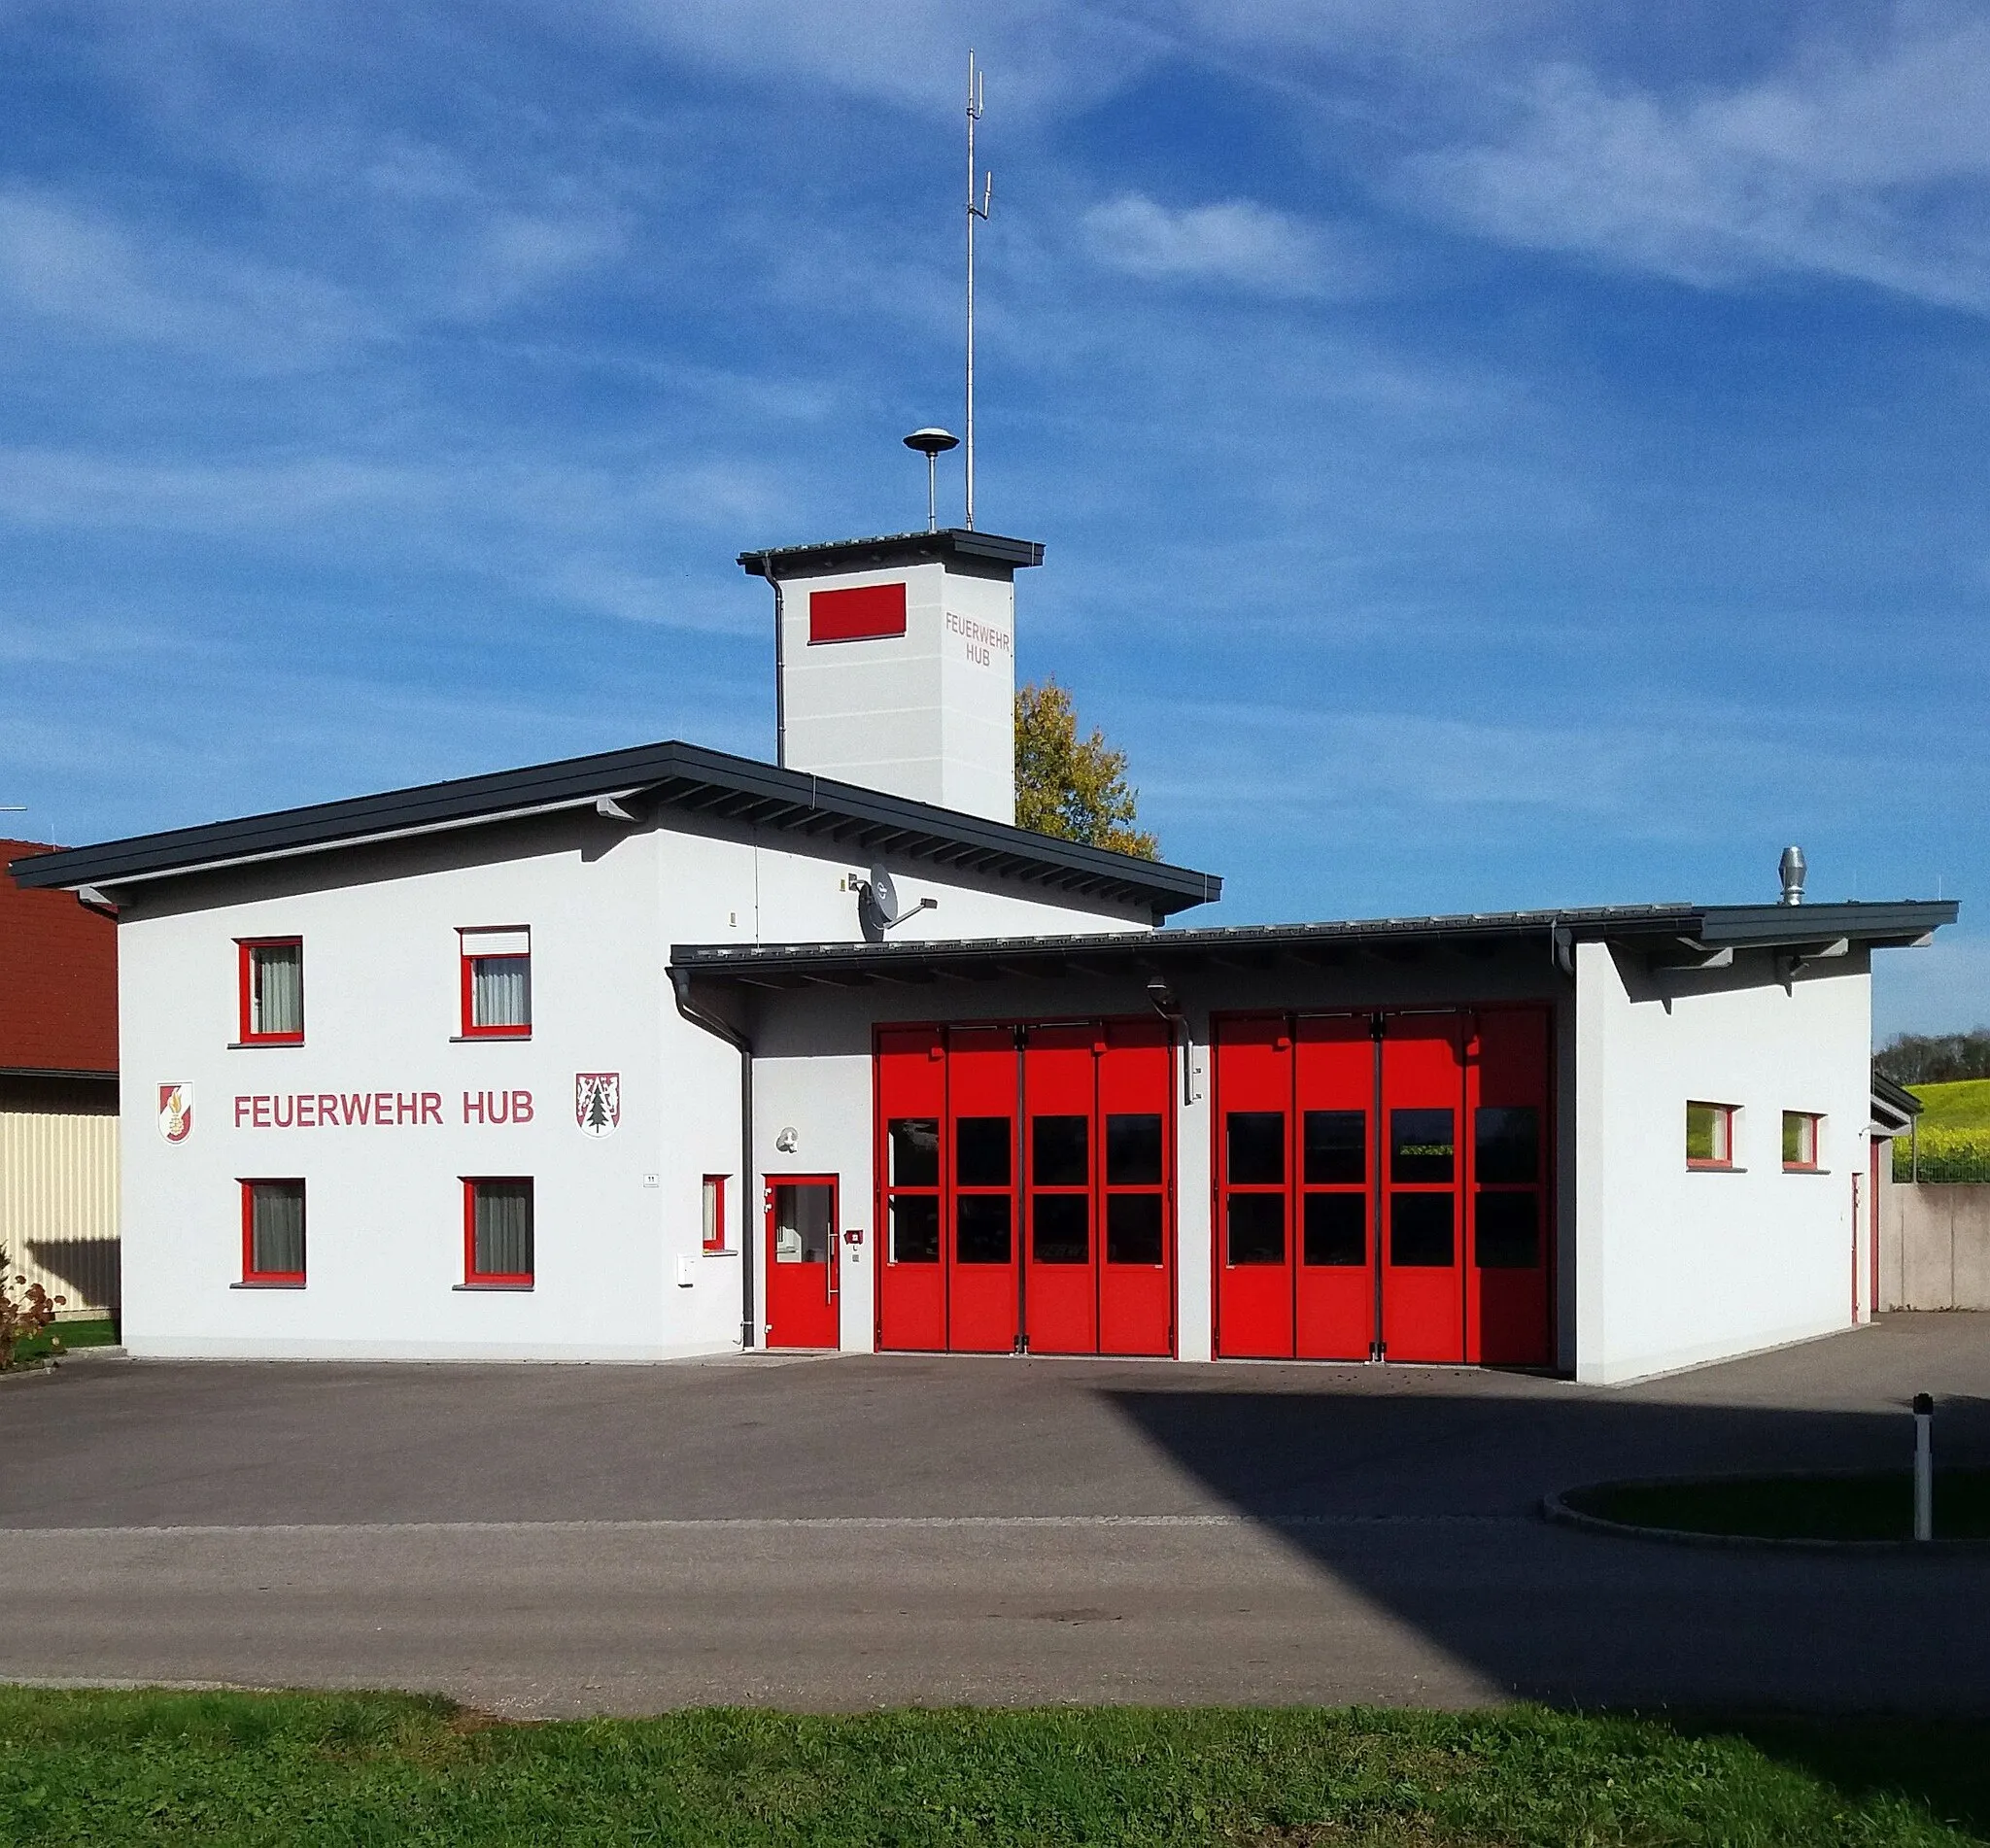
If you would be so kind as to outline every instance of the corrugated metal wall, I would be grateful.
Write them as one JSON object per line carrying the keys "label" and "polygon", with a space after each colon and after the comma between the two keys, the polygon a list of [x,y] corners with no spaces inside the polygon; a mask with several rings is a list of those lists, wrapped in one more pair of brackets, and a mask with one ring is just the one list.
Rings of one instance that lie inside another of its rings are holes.
{"label": "corrugated metal wall", "polygon": [[119,1179],[116,1087],[12,1080],[0,1087],[0,1248],[9,1253],[9,1275],[21,1275],[67,1299],[62,1316],[115,1311],[120,1304]]}

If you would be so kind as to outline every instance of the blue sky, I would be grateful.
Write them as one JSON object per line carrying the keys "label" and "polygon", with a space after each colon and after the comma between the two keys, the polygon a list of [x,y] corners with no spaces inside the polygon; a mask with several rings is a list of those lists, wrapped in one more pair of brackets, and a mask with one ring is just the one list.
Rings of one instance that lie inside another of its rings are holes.
{"label": "blue sky", "polygon": [[1168,857],[1228,875],[1218,922],[1664,899],[1767,900],[1784,842],[1804,844],[1815,897],[1962,896],[1966,922],[1936,949],[1887,959],[1877,984],[1881,1031],[1990,1020],[1990,14],[1981,5],[1615,5],[1536,0],[1145,0],[1144,5],[834,0],[565,0],[565,5],[164,0],[69,7],[0,0],[0,799],[30,804],[22,832],[79,841],[670,736],[771,754],[770,599],[732,564],[738,549],[917,525],[924,482],[900,434],[959,417],[960,84],[970,37],[983,53],[996,214],[982,240],[980,524],[1048,544],[1021,586],[1019,655],[1124,744]]}

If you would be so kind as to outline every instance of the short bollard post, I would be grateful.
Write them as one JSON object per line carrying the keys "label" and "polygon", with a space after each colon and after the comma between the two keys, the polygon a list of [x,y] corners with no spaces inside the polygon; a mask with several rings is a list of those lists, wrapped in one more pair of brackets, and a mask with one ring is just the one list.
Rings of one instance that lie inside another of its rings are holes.
{"label": "short bollard post", "polygon": [[1914,1397],[1912,1407],[1916,1427],[1916,1441],[1914,1470],[1914,1519],[1913,1533],[1915,1541],[1928,1541],[1933,1539],[1933,1501],[1934,1476],[1932,1439],[1933,1399],[1931,1394],[1921,1393]]}

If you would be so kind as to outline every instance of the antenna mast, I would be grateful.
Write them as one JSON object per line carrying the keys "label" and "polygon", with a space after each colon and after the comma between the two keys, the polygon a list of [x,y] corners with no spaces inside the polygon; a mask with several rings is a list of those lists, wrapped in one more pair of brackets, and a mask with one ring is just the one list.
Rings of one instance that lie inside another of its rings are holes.
{"label": "antenna mast", "polygon": [[974,295],[975,274],[975,230],[977,220],[987,221],[992,193],[992,172],[982,175],[978,166],[976,151],[976,125],[983,112],[981,76],[972,48],[969,54],[967,106],[966,297],[965,430],[964,453],[965,501],[965,528],[975,528],[975,415],[974,411],[975,355]]}

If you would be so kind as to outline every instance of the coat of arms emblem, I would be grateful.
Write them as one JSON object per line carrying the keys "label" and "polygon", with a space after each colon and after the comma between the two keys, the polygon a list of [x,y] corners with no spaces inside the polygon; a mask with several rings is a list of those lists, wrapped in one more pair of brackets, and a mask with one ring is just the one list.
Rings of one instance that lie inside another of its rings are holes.
{"label": "coat of arms emblem", "polygon": [[575,1113],[577,1125],[583,1133],[596,1137],[602,1137],[612,1132],[620,1122],[620,1081],[618,1073],[584,1073],[575,1075]]}
{"label": "coat of arms emblem", "polygon": [[191,1082],[160,1083],[158,1089],[158,1129],[163,1140],[170,1145],[180,1145],[189,1138],[193,1125],[193,1086]]}

